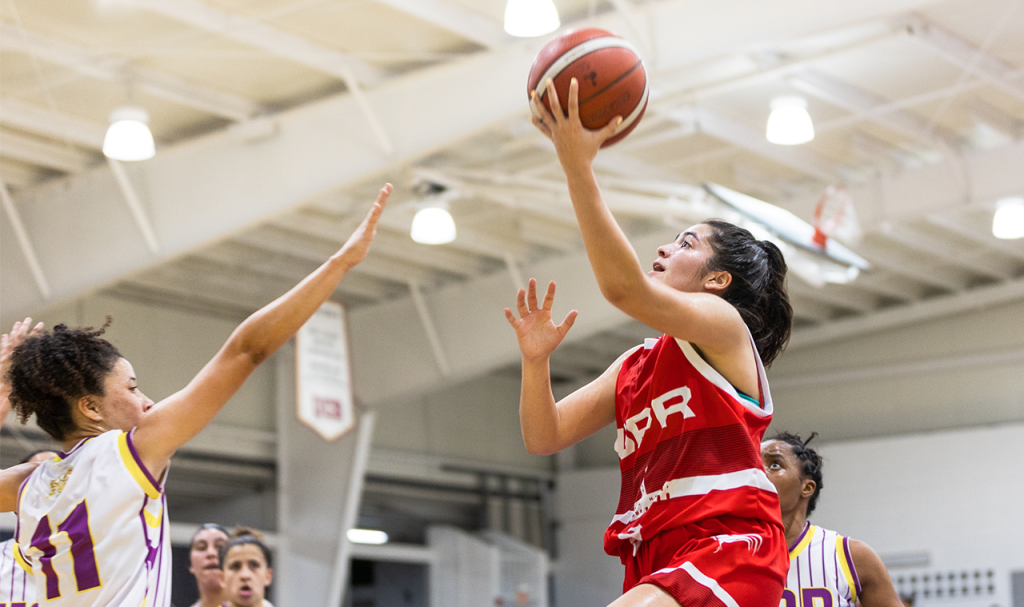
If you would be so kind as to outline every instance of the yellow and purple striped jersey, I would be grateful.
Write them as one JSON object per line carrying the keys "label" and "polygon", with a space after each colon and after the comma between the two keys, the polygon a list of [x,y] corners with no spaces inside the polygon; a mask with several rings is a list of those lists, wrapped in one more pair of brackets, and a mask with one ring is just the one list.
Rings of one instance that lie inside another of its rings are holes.
{"label": "yellow and purple striped jersey", "polygon": [[34,599],[35,595],[34,579],[31,574],[25,571],[15,559],[14,554],[16,543],[13,538],[0,543],[0,607],[39,607]]}
{"label": "yellow and purple striped jersey", "polygon": [[24,483],[19,494],[15,557],[34,576],[37,600],[48,607],[90,606],[101,607],[167,607],[170,603],[170,540],[163,488],[145,468],[134,447],[130,433],[114,430],[81,441],[68,453],[61,453],[40,465]]}
{"label": "yellow and purple striped jersey", "polygon": [[802,533],[790,547],[790,568],[785,589],[780,607],[854,607],[861,590],[849,546],[849,538],[807,523]]}

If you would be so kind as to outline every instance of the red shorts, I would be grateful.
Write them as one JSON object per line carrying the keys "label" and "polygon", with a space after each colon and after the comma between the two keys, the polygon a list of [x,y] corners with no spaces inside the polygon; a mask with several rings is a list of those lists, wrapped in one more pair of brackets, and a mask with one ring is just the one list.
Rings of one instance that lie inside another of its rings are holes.
{"label": "red shorts", "polygon": [[788,549],[783,526],[757,520],[723,516],[664,531],[641,543],[636,555],[622,559],[626,568],[623,591],[627,592],[638,584],[654,584],[669,593],[677,602],[687,607],[779,607],[789,567]]}

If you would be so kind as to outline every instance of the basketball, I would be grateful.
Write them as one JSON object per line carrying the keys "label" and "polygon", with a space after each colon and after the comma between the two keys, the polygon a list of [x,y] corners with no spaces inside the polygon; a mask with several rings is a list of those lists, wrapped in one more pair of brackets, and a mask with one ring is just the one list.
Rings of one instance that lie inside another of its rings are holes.
{"label": "basketball", "polygon": [[624,119],[614,135],[603,143],[602,147],[610,146],[626,137],[639,123],[646,109],[649,91],[644,63],[636,49],[624,39],[602,29],[587,28],[567,31],[544,46],[535,59],[528,78],[528,97],[534,90],[550,111],[550,103],[545,84],[550,78],[553,82],[563,109],[567,110],[570,82],[575,77],[579,83],[579,110],[582,124],[591,131],[602,128],[618,115]]}

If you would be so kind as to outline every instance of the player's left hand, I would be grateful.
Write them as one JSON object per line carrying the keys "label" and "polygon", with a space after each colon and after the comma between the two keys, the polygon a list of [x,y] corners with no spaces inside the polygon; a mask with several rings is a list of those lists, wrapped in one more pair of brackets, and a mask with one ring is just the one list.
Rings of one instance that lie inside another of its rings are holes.
{"label": "player's left hand", "polygon": [[579,83],[575,77],[570,82],[568,105],[568,117],[564,113],[553,81],[549,79],[546,87],[552,109],[550,112],[536,93],[532,94],[531,102],[534,114],[530,121],[554,143],[561,163],[566,171],[584,167],[588,169],[604,141],[613,136],[622,120],[621,116],[615,117],[603,128],[596,130],[589,130],[583,126],[579,116]]}
{"label": "player's left hand", "polygon": [[13,350],[27,338],[39,334],[42,330],[44,325],[41,321],[32,328],[32,319],[28,316],[25,320],[15,323],[10,333],[0,336],[0,384],[3,384],[10,366],[11,357]]}

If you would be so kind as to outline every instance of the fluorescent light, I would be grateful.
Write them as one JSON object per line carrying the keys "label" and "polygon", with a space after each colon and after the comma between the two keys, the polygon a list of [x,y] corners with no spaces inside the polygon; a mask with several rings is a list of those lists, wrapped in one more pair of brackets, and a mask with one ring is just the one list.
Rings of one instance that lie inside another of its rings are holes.
{"label": "fluorescent light", "polygon": [[385,532],[377,530],[361,529],[348,529],[347,534],[348,540],[353,543],[378,545],[385,544],[388,540],[388,536]]}
{"label": "fluorescent light", "polygon": [[137,161],[152,158],[155,154],[154,140],[148,127],[149,115],[143,108],[131,106],[124,106],[113,111],[110,116],[111,123],[105,135],[103,146],[103,153],[110,158],[123,161]]}
{"label": "fluorescent light", "polygon": [[804,98],[793,96],[774,98],[771,103],[772,110],[767,123],[766,136],[769,142],[781,145],[796,145],[811,141],[814,137],[814,131],[812,122],[807,110],[807,103]]}
{"label": "fluorescent light", "polygon": [[997,209],[994,215],[992,230],[994,237],[1002,239],[1015,239],[1024,238],[1024,197],[1011,197],[997,201]]}
{"label": "fluorescent light", "polygon": [[561,26],[557,10],[552,0],[508,0],[504,18],[504,29],[508,34],[518,37],[537,37],[557,30]]}
{"label": "fluorescent light", "polygon": [[449,243],[456,239],[456,228],[453,218],[444,206],[432,205],[419,210],[414,217],[411,228],[411,238],[418,243],[435,245]]}

